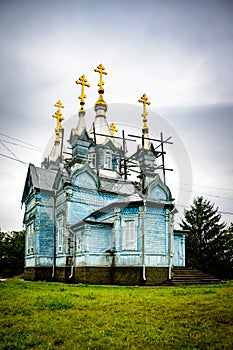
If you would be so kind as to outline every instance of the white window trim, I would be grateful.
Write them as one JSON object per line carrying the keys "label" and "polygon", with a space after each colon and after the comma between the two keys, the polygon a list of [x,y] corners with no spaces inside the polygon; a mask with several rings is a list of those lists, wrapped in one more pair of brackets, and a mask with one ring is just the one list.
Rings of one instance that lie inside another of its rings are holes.
{"label": "white window trim", "polygon": [[95,168],[96,166],[96,156],[95,152],[90,152],[88,155],[88,161],[90,165],[91,168]]}
{"label": "white window trim", "polygon": [[27,255],[31,255],[34,254],[34,246],[33,242],[34,238],[34,222],[31,222],[27,227]]}
{"label": "white window trim", "polygon": [[64,230],[63,223],[63,219],[61,216],[59,219],[58,217],[57,224],[57,239],[58,253],[62,253],[63,249],[63,236]]}
{"label": "white window trim", "polygon": [[82,251],[82,242],[81,237],[76,236],[76,253],[81,253]]}
{"label": "white window trim", "polygon": [[106,152],[105,150],[104,161],[104,168],[110,170],[112,170],[112,154],[108,149]]}
{"label": "white window trim", "polygon": [[135,220],[125,220],[123,224],[123,250],[128,251],[136,251],[137,249],[137,221]]}

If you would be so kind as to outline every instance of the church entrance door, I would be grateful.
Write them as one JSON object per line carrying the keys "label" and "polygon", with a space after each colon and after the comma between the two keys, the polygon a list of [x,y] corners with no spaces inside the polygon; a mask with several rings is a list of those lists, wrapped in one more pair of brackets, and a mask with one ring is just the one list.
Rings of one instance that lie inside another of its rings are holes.
{"label": "church entrance door", "polygon": [[182,241],[180,237],[174,237],[174,245],[173,250],[174,248],[173,259],[173,266],[184,266],[184,261],[183,252]]}

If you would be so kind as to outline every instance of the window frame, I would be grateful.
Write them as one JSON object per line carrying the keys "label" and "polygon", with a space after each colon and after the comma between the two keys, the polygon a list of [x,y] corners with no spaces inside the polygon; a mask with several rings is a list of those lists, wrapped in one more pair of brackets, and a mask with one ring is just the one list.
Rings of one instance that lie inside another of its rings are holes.
{"label": "window frame", "polygon": [[82,252],[82,240],[81,236],[77,236],[76,234],[76,247],[75,252],[79,254],[80,253]]}
{"label": "window frame", "polygon": [[95,152],[92,152],[88,153],[88,161],[91,168],[95,168],[96,166],[96,156]]}
{"label": "window frame", "polygon": [[31,255],[34,254],[34,243],[33,245],[34,237],[34,222],[30,222],[27,226],[27,245],[26,247],[27,255]]}
{"label": "window frame", "polygon": [[108,150],[106,150],[104,156],[104,169],[111,170],[112,170],[112,153]]}
{"label": "window frame", "polygon": [[130,220],[130,219],[124,221],[123,234],[123,250],[128,251],[137,251],[137,229],[136,220]]}
{"label": "window frame", "polygon": [[57,221],[57,241],[58,253],[62,253],[63,251],[63,240],[64,226],[64,222],[63,217],[59,217]]}

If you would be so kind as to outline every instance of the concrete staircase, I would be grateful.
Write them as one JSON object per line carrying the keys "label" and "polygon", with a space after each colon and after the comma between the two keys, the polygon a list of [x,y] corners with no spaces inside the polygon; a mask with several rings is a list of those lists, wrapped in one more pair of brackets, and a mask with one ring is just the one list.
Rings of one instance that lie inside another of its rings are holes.
{"label": "concrete staircase", "polygon": [[172,271],[172,279],[165,282],[160,285],[165,286],[180,286],[195,285],[199,285],[216,284],[221,282],[221,280],[210,275],[195,269],[187,267],[174,267]]}

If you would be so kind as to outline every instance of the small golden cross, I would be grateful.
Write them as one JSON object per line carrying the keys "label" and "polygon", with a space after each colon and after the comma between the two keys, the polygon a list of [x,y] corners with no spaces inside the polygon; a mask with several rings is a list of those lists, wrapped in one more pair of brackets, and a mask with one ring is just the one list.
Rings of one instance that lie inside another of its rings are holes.
{"label": "small golden cross", "polygon": [[111,131],[112,136],[114,136],[114,133],[120,131],[116,128],[118,127],[112,122],[109,127]]}
{"label": "small golden cross", "polygon": [[52,117],[57,119],[57,125],[55,129],[56,133],[56,137],[55,142],[59,143],[60,141],[59,137],[60,135],[60,131],[62,128],[61,122],[64,120],[64,117],[62,117],[62,114],[60,109],[65,107],[63,106],[61,101],[59,100],[53,105],[58,108],[54,115],[52,115]]}
{"label": "small golden cross", "polygon": [[146,110],[146,105],[150,105],[151,104],[148,100],[148,96],[147,98],[146,94],[142,94],[144,95],[138,100],[139,103],[143,103],[143,111],[142,115],[143,119],[143,127],[142,129],[144,133],[148,132],[147,120],[147,116],[148,114]]}
{"label": "small golden cross", "polygon": [[87,97],[84,92],[84,87],[87,86],[85,87],[90,87],[90,84],[89,84],[87,79],[86,79],[85,75],[82,75],[77,81],[76,79],[76,84],[81,84],[81,95],[79,96],[80,102],[80,111],[84,111],[85,100],[83,100]]}

